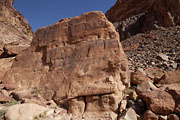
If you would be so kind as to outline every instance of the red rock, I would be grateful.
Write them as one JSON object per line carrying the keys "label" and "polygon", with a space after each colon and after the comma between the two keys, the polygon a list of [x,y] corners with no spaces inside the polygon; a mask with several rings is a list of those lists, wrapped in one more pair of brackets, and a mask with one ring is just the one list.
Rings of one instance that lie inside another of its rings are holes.
{"label": "red rock", "polygon": [[158,116],[151,111],[149,110],[148,110],[144,113],[143,118],[143,120],[158,120]]}
{"label": "red rock", "polygon": [[15,99],[22,100],[24,98],[29,98],[29,99],[33,97],[33,95],[30,90],[14,90],[16,91],[12,91],[12,93],[11,93]]}
{"label": "red rock", "polygon": [[147,91],[158,90],[158,89],[153,83],[149,81],[146,81],[138,85],[136,89],[136,92],[138,95],[142,95],[140,94]]}
{"label": "red rock", "polygon": [[[112,111],[111,107],[112,108],[118,108],[118,104],[122,98],[122,90],[124,86],[128,87],[130,86],[129,73],[127,61],[126,57],[119,41],[119,35],[115,30],[112,24],[106,19],[105,15],[101,12],[89,12],[77,17],[64,19],[60,21],[53,25],[46,27],[42,28],[37,31],[35,36],[30,47],[17,55],[16,60],[13,64],[12,68],[8,72],[4,78],[3,83],[7,85],[9,83],[13,83],[17,84],[20,88],[24,89],[29,88],[31,89],[36,87],[41,95],[47,100],[53,100],[57,103],[61,105],[67,105],[68,101],[72,99],[78,99],[79,97],[94,96],[102,96],[97,99],[106,101],[111,100],[115,100],[113,105],[108,103],[104,105],[105,111]],[[110,96],[106,96],[107,93]]]}
{"label": "red rock", "polygon": [[147,68],[145,71],[148,77],[150,78],[155,82],[159,82],[160,80],[164,75],[164,73],[161,69],[157,68]]}
{"label": "red rock", "polygon": [[158,90],[153,90],[155,91],[151,91],[143,92],[140,96],[146,103],[148,109],[149,109],[156,114],[159,114],[166,115],[174,111],[175,106],[175,102],[172,96],[168,93],[164,91]]}
{"label": "red rock", "polygon": [[0,59],[0,80],[1,82],[5,74],[10,68],[12,65],[15,58],[13,57],[9,58],[6,58]]}
{"label": "red rock", "polygon": [[131,75],[131,83],[135,84],[136,85],[140,84],[146,81],[153,81],[151,79],[141,73],[142,72],[137,71],[136,72],[132,72]]}
{"label": "red rock", "polygon": [[3,103],[8,102],[13,100],[11,97],[7,96],[6,96],[0,92],[0,102]]}
{"label": "red rock", "polygon": [[162,78],[160,82],[157,83],[160,84],[169,84],[180,83],[180,70],[175,70],[167,72],[166,72],[164,77]]}
{"label": "red rock", "polygon": [[173,96],[173,97],[175,101],[175,105],[176,103],[174,112],[180,114],[180,84],[175,84],[172,86],[170,86],[166,88],[166,91]]}

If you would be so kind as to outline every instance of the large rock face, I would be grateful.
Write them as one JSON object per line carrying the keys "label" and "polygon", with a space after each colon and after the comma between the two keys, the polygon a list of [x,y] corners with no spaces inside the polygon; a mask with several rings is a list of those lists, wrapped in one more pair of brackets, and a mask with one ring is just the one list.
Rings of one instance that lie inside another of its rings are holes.
{"label": "large rock face", "polygon": [[27,21],[12,5],[14,1],[12,0],[1,0],[0,3],[0,41],[0,56],[2,57],[6,57],[9,55],[15,55],[17,54],[26,48],[30,45],[31,40],[33,36],[32,28],[31,27],[28,23]]}
{"label": "large rock face", "polygon": [[[8,72],[3,80],[4,84],[13,84],[19,88],[27,88],[38,89],[41,95],[48,100],[53,99],[59,104],[64,105],[72,111],[73,108],[80,109],[76,111],[85,112],[108,111],[110,110],[116,112],[121,97],[122,89],[129,86],[129,75],[126,57],[119,41],[119,37],[113,26],[106,18],[102,12],[89,12],[77,17],[64,19],[53,25],[39,29],[36,33],[30,48],[27,49],[18,55],[12,67]],[[71,106],[79,104],[82,107]]]}
{"label": "large rock face", "polygon": [[168,27],[169,27],[180,24],[180,1],[178,0],[118,0],[114,6],[106,13],[107,18],[112,22],[113,22],[120,34],[121,39],[125,39],[131,36],[132,35],[146,31],[158,28],[159,26]]}
{"label": "large rock face", "polygon": [[[33,36],[32,28],[30,26],[27,21],[12,5],[14,1],[12,0],[0,0],[0,65],[1,63],[0,70],[0,82],[4,76],[4,75],[6,72],[11,66],[14,60],[13,57],[28,47],[29,47]],[[9,59],[6,59],[7,58]],[[6,64],[7,63],[9,64]]]}

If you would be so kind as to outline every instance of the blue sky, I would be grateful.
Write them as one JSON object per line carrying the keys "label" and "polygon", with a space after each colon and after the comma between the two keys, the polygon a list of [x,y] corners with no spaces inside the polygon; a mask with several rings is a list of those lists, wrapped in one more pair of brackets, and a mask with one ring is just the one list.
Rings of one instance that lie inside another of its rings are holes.
{"label": "blue sky", "polygon": [[86,12],[98,10],[99,11],[103,11],[104,13],[114,5],[117,0],[15,0],[14,5],[15,8],[27,19],[29,23],[32,27],[34,31],[41,27],[50,25],[55,23],[61,19],[64,18],[78,16]]}

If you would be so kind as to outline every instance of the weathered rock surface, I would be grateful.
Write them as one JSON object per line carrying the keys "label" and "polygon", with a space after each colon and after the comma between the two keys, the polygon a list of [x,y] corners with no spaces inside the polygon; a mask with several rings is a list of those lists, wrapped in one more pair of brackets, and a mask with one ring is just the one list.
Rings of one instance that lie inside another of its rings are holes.
{"label": "weathered rock surface", "polygon": [[0,9],[1,7],[0,14],[0,36],[1,50],[0,55],[1,57],[5,57],[13,55],[15,55],[23,50],[29,46],[33,36],[32,28],[31,27],[28,23],[26,19],[13,7],[13,1],[11,0],[1,0],[0,3]]}
{"label": "weathered rock surface", "polygon": [[2,80],[5,74],[11,67],[15,58],[16,57],[12,57],[10,58],[6,58],[0,59],[0,80],[2,83]]}
{"label": "weathered rock surface", "polygon": [[151,91],[143,92],[140,96],[146,103],[147,104],[147,108],[151,110],[153,112],[157,114],[167,115],[168,114],[174,111],[175,106],[175,102],[172,96],[168,93],[164,91],[158,90],[155,90]]}
{"label": "weathered rock surface", "polygon": [[160,80],[164,75],[164,73],[161,69],[157,68],[147,68],[145,71],[148,77],[150,78],[155,82],[159,82]]}
{"label": "weathered rock surface", "polygon": [[151,111],[149,110],[148,110],[144,113],[143,118],[143,120],[158,120],[158,116]]}
{"label": "weathered rock surface", "polygon": [[147,81],[152,81],[150,78],[145,75],[144,76],[141,72],[137,71],[136,72],[132,72],[131,75],[131,83],[135,84],[136,85],[140,84]]}
{"label": "weathered rock surface", "polygon": [[32,120],[36,119],[35,120],[40,118],[41,117],[46,116],[46,115],[50,109],[44,107],[36,104],[16,104],[18,105],[14,105],[8,108],[7,112],[5,116],[6,116],[6,120]]}
{"label": "weathered rock surface", "polygon": [[10,97],[5,95],[1,92],[0,93],[0,103],[3,103],[8,102],[14,100]]}
{"label": "weathered rock surface", "polygon": [[173,96],[173,97],[175,101],[175,105],[176,103],[175,108],[174,112],[176,113],[179,113],[180,115],[180,82],[179,84],[175,84],[166,88],[166,91]]}
{"label": "weathered rock surface", "polygon": [[149,81],[146,81],[142,83],[137,86],[136,91],[137,94],[140,95],[144,92],[155,90],[159,90],[158,89],[153,83]]}
{"label": "weathered rock surface", "polygon": [[169,27],[180,24],[180,4],[179,0],[131,0],[118,0],[114,6],[106,13],[107,18],[112,22],[113,22],[120,34],[120,38],[122,39],[126,39],[126,38],[141,32],[158,28],[159,26],[168,27]]}
{"label": "weathered rock surface", "polygon": [[179,117],[175,114],[172,114],[168,115],[168,116],[167,120],[179,120]]}
{"label": "weathered rock surface", "polygon": [[4,76],[4,74],[8,71],[12,64],[14,60],[14,58],[12,58],[25,49],[30,46],[30,43],[32,39],[33,35],[32,29],[25,18],[13,7],[13,0],[1,0],[0,3],[0,81],[2,81],[2,79]]}
{"label": "weathered rock surface", "polygon": [[180,70],[174,70],[172,71],[166,72],[165,75],[158,84],[171,84],[180,83]]}
{"label": "weathered rock surface", "polygon": [[[115,112],[118,108],[118,104],[122,98],[122,90],[130,85],[128,66],[126,57],[119,41],[119,36],[110,22],[106,18],[102,12],[89,12],[77,17],[64,19],[53,25],[39,29],[34,38],[30,47],[18,55],[11,69],[7,73],[3,81],[4,85],[13,84],[19,88],[26,88],[37,89],[38,93],[42,95],[47,100],[53,99],[57,103],[66,107],[71,111],[76,108],[77,110],[75,114],[82,114],[82,112],[91,111],[93,108],[97,111],[111,111]],[[75,107],[78,103],[81,107]],[[97,108],[91,106],[98,106]]]}

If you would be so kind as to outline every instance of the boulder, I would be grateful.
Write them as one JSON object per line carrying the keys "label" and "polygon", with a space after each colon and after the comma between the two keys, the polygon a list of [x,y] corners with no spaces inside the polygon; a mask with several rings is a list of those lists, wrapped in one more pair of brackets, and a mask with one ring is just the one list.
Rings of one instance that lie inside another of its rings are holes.
{"label": "boulder", "polygon": [[144,113],[143,118],[143,120],[158,120],[158,116],[151,111],[149,110],[148,110]]}
{"label": "boulder", "polygon": [[131,92],[129,95],[129,99],[136,101],[134,100],[136,100],[138,96],[135,91]]}
{"label": "boulder", "polygon": [[138,95],[142,95],[140,94],[147,91],[158,90],[158,89],[153,83],[149,81],[146,81],[138,85],[136,89],[136,92]]}
{"label": "boulder", "polygon": [[150,78],[155,82],[159,82],[162,78],[164,76],[164,72],[160,69],[156,67],[157,68],[147,68],[145,71],[148,77]]}
{"label": "boulder", "polygon": [[170,86],[166,88],[166,91],[173,96],[173,97],[175,101],[175,105],[176,103],[174,112],[180,114],[180,84],[175,84],[172,86]]}
{"label": "boulder", "polygon": [[42,117],[46,116],[46,112],[47,114],[49,110],[50,112],[50,109],[44,107],[36,104],[18,104],[16,105],[10,106],[7,110],[5,117],[6,117],[6,120],[29,120],[38,119]]}
{"label": "boulder", "polygon": [[123,99],[120,104],[119,111],[119,113],[122,113],[126,108],[127,104],[127,100],[125,99],[126,100]]}
{"label": "boulder", "polygon": [[137,71],[136,72],[132,72],[131,75],[131,83],[137,85],[142,83],[146,81],[152,81],[150,78],[142,74],[141,72]]}
{"label": "boulder", "polygon": [[169,84],[180,83],[180,70],[175,70],[167,72],[166,72],[164,76],[158,83],[159,84]]}
{"label": "boulder", "polygon": [[167,120],[179,120],[179,117],[175,114],[170,114],[169,116],[168,114]]}
{"label": "boulder", "polygon": [[166,115],[173,112],[175,107],[175,102],[172,96],[168,93],[164,91],[158,90],[155,90],[151,91],[144,92],[140,95],[140,99],[141,98],[146,102],[147,108],[156,114]]}
{"label": "boulder", "polygon": [[[128,63],[125,54],[119,41],[119,36],[111,23],[110,23],[102,12],[94,11],[95,12],[84,13],[83,15],[72,18],[64,19],[50,26],[42,28],[36,32],[30,47],[17,55],[16,60],[13,64],[12,68],[9,70],[3,80],[5,86],[9,84],[16,84],[17,88],[26,89],[28,88],[35,89],[37,93],[47,100],[52,100],[68,109],[69,108],[75,109],[77,108],[75,103],[82,104],[81,102],[87,103],[86,110],[96,109],[98,111],[116,111],[122,98],[122,90],[126,87],[130,86]],[[85,97],[85,100],[78,101],[79,97]],[[95,96],[95,103],[86,102],[93,100]],[[96,101],[102,101],[102,105],[96,103]],[[82,107],[78,111],[84,112]],[[72,106],[68,106],[68,102],[72,100],[69,105],[74,105]],[[97,109],[91,105],[99,106]]]}

